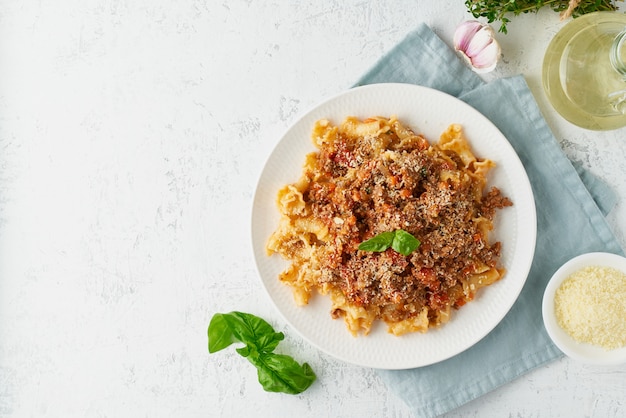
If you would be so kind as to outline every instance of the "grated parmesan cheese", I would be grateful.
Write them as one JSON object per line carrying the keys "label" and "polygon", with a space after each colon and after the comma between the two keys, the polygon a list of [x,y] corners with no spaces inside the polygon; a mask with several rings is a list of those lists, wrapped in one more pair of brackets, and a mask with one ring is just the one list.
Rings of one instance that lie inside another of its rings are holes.
{"label": "grated parmesan cheese", "polygon": [[610,350],[626,346],[626,274],[611,267],[597,266],[591,266],[579,270],[571,275],[560,285],[555,294],[555,308],[558,325],[579,342],[592,344]]}

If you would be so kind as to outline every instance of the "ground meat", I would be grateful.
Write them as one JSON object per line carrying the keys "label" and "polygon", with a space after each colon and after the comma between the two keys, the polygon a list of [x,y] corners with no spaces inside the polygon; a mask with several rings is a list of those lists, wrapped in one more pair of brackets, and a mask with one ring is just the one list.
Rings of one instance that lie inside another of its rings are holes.
{"label": "ground meat", "polygon": [[[277,252],[293,263],[278,278],[293,286],[297,304],[306,304],[313,290],[329,295],[334,303],[330,313],[334,318],[344,316],[351,332],[368,332],[376,318],[385,321],[394,334],[418,331],[442,324],[450,317],[451,310],[471,301],[478,289],[502,277],[503,270],[498,266],[502,244],[488,240],[496,212],[513,203],[495,187],[485,190],[486,174],[493,165],[491,161],[478,159],[472,153],[459,125],[451,125],[433,145],[394,118],[372,118],[361,121],[350,116],[338,127],[325,120],[317,121],[311,137],[319,152],[308,154],[300,181],[280,189],[278,202],[282,215],[280,225],[268,242],[268,253]],[[373,238],[379,238],[384,237],[411,236],[417,246],[407,250],[387,241],[381,246],[363,249],[360,245]]]}
{"label": "ground meat", "polygon": [[[399,321],[417,314],[420,307],[428,307],[430,318],[436,318],[436,312],[447,307],[457,307],[474,297],[463,288],[463,281],[480,266],[496,267],[501,251],[500,243],[489,243],[485,232],[475,220],[480,217],[491,223],[497,210],[513,204],[495,188],[483,195],[481,182],[471,176],[458,155],[431,146],[422,138],[413,141],[413,148],[405,142],[397,150],[392,147],[401,141],[392,131],[385,136],[384,153],[373,149],[381,146],[380,140],[366,138],[359,141],[339,135],[331,148],[322,150],[318,155],[317,168],[321,174],[318,181],[313,181],[304,195],[315,217],[324,221],[334,239],[335,251],[329,251],[322,262],[320,281],[338,287],[352,305],[374,308],[386,313],[384,319]],[[403,256],[391,249],[381,252],[367,252],[356,249],[360,243],[380,233],[403,229],[422,241],[420,247],[409,256]]]}

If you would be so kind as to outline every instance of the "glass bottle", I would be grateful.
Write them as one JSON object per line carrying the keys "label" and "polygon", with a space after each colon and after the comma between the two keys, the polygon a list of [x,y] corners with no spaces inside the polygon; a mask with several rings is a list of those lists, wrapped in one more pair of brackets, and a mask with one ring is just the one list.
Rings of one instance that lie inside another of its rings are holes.
{"label": "glass bottle", "polygon": [[549,45],[544,56],[542,80],[546,95],[557,112],[566,119],[583,128],[594,130],[607,130],[620,128],[626,126],[626,15],[616,12],[595,12],[573,19],[558,32]]}

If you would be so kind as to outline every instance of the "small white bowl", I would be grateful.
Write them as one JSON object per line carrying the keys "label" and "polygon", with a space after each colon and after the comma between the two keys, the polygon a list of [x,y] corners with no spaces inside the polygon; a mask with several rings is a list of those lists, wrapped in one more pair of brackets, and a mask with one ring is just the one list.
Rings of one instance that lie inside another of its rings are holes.
{"label": "small white bowl", "polygon": [[626,258],[610,253],[595,252],[581,255],[574,258],[567,262],[554,273],[545,290],[542,303],[542,313],[545,327],[554,344],[566,355],[571,358],[588,364],[601,365],[617,365],[626,363],[626,347],[609,350],[594,345],[577,342],[564,330],[557,323],[554,306],[555,293],[563,281],[576,271],[589,266],[598,266],[611,267],[626,273]]}

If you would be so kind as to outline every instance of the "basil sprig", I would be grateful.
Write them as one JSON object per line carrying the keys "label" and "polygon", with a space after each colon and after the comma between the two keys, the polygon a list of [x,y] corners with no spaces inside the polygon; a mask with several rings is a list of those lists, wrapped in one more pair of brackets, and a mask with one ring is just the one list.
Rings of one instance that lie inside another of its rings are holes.
{"label": "basil sprig", "polygon": [[389,231],[381,233],[361,243],[357,248],[362,251],[381,252],[391,248],[405,256],[409,255],[420,246],[420,241],[407,231],[400,229],[393,231]]}
{"label": "basil sprig", "polygon": [[235,311],[226,314],[218,313],[213,316],[208,327],[208,347],[209,353],[215,353],[237,342],[243,342],[246,346],[235,349],[239,354],[249,360],[257,369],[258,381],[267,392],[281,392],[291,394],[297,394],[302,392],[310,386],[317,377],[310,366],[306,363],[301,365],[289,356],[272,352],[284,338],[283,332],[275,332],[271,325],[264,320],[254,315]]}

